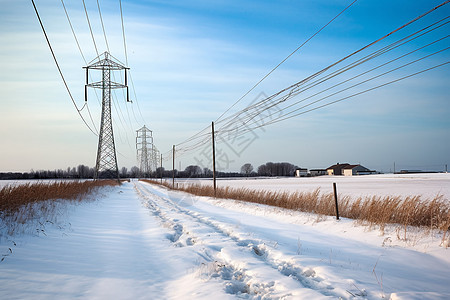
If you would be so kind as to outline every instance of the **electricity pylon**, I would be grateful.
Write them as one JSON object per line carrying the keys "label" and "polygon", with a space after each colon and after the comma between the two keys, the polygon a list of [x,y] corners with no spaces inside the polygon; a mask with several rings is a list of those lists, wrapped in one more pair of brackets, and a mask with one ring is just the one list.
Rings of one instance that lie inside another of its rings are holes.
{"label": "electricity pylon", "polygon": [[156,172],[158,165],[160,153],[159,151],[153,143],[152,148],[152,169],[153,167]]}
{"label": "electricity pylon", "polygon": [[137,132],[136,140],[137,158],[140,168],[140,177],[148,177],[151,171],[151,168],[153,157],[154,148],[153,143],[152,131],[144,126],[135,132]]}
{"label": "electricity pylon", "polygon": [[[86,71],[85,100],[87,102],[87,87],[102,89],[102,112],[100,130],[94,179],[105,178],[114,178],[119,180],[119,175],[113,131],[111,112],[111,89],[126,88],[127,90],[127,102],[129,102],[129,92],[127,84],[127,72],[128,68],[122,65],[118,60],[111,56],[108,52],[104,52],[93,60],[85,67]],[[111,75],[113,71],[117,71],[120,70],[124,70],[125,74],[125,83],[122,84],[111,81]],[[89,69],[98,70],[102,70],[102,80],[98,82],[89,83]]]}

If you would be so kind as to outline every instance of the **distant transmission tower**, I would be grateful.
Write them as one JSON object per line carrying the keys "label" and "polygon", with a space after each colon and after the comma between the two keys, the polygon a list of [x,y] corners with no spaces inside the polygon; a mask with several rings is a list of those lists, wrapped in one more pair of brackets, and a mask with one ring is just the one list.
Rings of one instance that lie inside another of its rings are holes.
{"label": "distant transmission tower", "polygon": [[153,163],[154,157],[154,147],[153,142],[152,131],[144,126],[135,132],[137,132],[136,140],[137,158],[140,168],[140,173],[141,177],[148,177],[151,171]]}
{"label": "distant transmission tower", "polygon": [[159,151],[153,143],[152,152],[152,169],[154,169],[156,171],[158,167],[158,165],[160,153]]}
{"label": "distant transmission tower", "polygon": [[[92,60],[88,66],[84,67],[86,71],[85,100],[87,103],[87,88],[90,87],[102,89],[102,112],[98,146],[94,179],[105,178],[110,178],[119,179],[119,175],[113,131],[111,112],[111,89],[126,88],[127,90],[127,102],[129,102],[129,93],[127,83],[127,72],[128,68],[122,65],[118,60],[111,56],[107,51]],[[111,77],[112,71],[116,71],[119,70],[124,70],[125,74],[125,84],[116,83],[111,81]],[[98,82],[89,83],[88,77],[89,75],[89,69],[100,70],[102,71],[102,80]]]}

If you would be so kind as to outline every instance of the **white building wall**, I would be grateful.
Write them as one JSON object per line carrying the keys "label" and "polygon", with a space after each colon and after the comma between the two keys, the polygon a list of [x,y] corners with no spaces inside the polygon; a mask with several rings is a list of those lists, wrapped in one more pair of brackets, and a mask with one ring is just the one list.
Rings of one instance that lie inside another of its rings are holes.
{"label": "white building wall", "polygon": [[353,176],[354,174],[354,169],[345,169],[343,170],[344,172],[344,174],[342,175],[347,176]]}

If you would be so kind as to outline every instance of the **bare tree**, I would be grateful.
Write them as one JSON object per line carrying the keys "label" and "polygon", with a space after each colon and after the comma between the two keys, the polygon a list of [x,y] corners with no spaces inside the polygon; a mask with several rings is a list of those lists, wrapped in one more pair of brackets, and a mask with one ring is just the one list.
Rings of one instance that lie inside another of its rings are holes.
{"label": "bare tree", "polygon": [[130,171],[131,174],[129,175],[133,178],[135,178],[139,177],[140,170],[137,166],[133,166]]}
{"label": "bare tree", "polygon": [[249,163],[244,164],[241,168],[241,173],[247,175],[245,176],[249,176],[252,173],[254,169],[252,165]]}
{"label": "bare tree", "polygon": [[126,167],[122,167],[121,170],[121,177],[124,178],[128,177],[128,171]]}
{"label": "bare tree", "polygon": [[269,162],[267,163],[262,165],[258,167],[258,175],[263,176],[293,176],[295,172],[295,169],[299,167],[286,162],[280,163],[275,163]]}
{"label": "bare tree", "polygon": [[185,171],[184,171],[188,177],[197,177],[201,175],[202,174],[202,170],[199,166],[195,165],[191,165],[187,167],[186,167]]}

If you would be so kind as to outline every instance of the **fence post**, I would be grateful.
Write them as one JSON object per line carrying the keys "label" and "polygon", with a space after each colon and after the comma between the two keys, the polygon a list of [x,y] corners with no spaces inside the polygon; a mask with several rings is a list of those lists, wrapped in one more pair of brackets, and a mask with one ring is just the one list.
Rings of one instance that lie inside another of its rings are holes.
{"label": "fence post", "polygon": [[339,216],[338,203],[338,198],[337,193],[336,184],[334,181],[333,185],[334,193],[335,204],[336,212],[336,219],[339,220]]}

